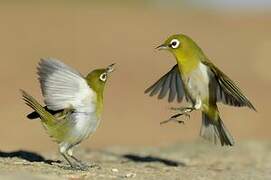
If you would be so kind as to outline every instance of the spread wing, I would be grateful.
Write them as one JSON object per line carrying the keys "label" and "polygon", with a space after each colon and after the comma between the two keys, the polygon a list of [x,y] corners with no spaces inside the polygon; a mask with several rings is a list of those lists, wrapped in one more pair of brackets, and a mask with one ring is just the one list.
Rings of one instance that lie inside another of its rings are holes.
{"label": "spread wing", "polygon": [[68,109],[72,109],[76,112],[85,112],[90,109],[90,105],[92,101],[92,97],[94,92],[90,89],[86,81],[82,75],[77,71],[68,66],[61,62],[55,59],[42,59],[39,64],[38,71],[39,79],[42,91],[44,97],[44,101],[48,109],[55,111],[59,110]]}
{"label": "spread wing", "polygon": [[209,67],[214,74],[215,80],[216,82],[214,83],[216,87],[215,86],[216,92],[216,98],[218,102],[221,102],[228,105],[237,106],[246,106],[256,111],[255,107],[252,104],[249,100],[242,92],[232,80],[214,65],[210,62],[209,61],[207,62],[202,62],[205,64]]}
{"label": "spread wing", "polygon": [[172,102],[176,98],[178,102],[181,102],[185,94],[184,93],[183,83],[181,79],[181,74],[180,76],[179,70],[177,64],[169,71],[169,72],[162,77],[160,79],[147,89],[146,88],[145,93],[150,94],[148,95],[153,96],[159,93],[158,98],[160,99],[164,98],[167,94],[168,90],[169,91],[168,100],[168,102]]}

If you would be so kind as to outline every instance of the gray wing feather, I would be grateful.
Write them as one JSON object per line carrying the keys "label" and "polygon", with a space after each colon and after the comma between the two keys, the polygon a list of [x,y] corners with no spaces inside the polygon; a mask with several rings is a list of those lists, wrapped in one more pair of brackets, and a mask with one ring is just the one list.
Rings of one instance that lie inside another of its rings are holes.
{"label": "gray wing feather", "polygon": [[159,99],[161,99],[165,97],[170,88],[171,76],[173,75],[169,73],[169,75],[168,73],[163,83],[162,89],[161,90],[158,96]]}
{"label": "gray wing feather", "polygon": [[172,74],[172,76],[170,84],[170,88],[169,93],[168,102],[172,102],[175,98],[177,93],[176,84],[176,75],[178,74],[174,73],[176,74]]}
{"label": "gray wing feather", "polygon": [[173,102],[176,97],[177,94],[177,101],[180,102],[181,102],[184,96],[184,92],[183,85],[180,75],[179,70],[177,65],[175,65],[169,72],[162,77],[156,82],[151,86],[145,90],[145,93],[150,93],[150,96],[153,96],[159,93],[158,98],[161,99],[165,97],[169,90],[168,102]]}
{"label": "gray wing feather", "polygon": [[215,96],[217,101],[226,104],[234,106],[247,106],[252,109],[256,111],[255,107],[252,104],[249,100],[242,92],[232,80],[226,75],[211,63],[209,62],[205,62],[210,68],[214,75],[214,79],[213,83],[215,86],[216,90],[216,94]]}
{"label": "gray wing feather", "polygon": [[68,66],[61,62],[55,59],[51,59],[41,59],[38,69],[39,80],[44,98],[44,101],[48,108],[52,110],[58,110],[67,108],[71,108],[83,111],[84,108],[88,108],[89,104],[91,101],[90,96],[91,98],[92,93],[86,81],[81,74],[77,71]]}
{"label": "gray wing feather", "polygon": [[183,83],[181,79],[179,71],[178,71],[175,76],[176,78],[176,83],[177,97],[177,101],[180,102],[181,102],[185,94],[183,86]]}
{"label": "gray wing feather", "polygon": [[149,88],[145,91],[147,92],[151,91],[150,96],[154,96],[155,95],[162,89],[163,85],[163,80],[162,79],[166,78],[164,76],[163,78],[162,76],[161,81],[159,81],[159,82],[154,84]]}
{"label": "gray wing feather", "polygon": [[247,106],[255,110],[254,106],[251,103],[242,93],[240,89],[234,84],[228,80],[222,79],[224,78],[219,78],[218,81],[219,85],[217,88],[217,101],[220,101],[226,104],[234,106]]}

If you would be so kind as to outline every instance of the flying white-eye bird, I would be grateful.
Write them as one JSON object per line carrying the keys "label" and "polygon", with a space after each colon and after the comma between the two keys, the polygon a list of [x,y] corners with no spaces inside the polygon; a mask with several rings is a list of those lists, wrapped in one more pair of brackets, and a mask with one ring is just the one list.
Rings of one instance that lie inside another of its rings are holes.
{"label": "flying white-eye bird", "polygon": [[168,94],[168,101],[171,102],[176,98],[178,102],[182,101],[184,97],[188,101],[190,105],[189,107],[171,108],[180,112],[172,117],[168,120],[161,123],[163,123],[174,120],[174,121],[183,122],[176,119],[178,116],[185,115],[189,116],[189,113],[195,110],[200,110],[202,113],[202,124],[200,134],[202,137],[216,144],[227,145],[233,146],[234,142],[233,138],[225,126],[219,115],[217,104],[219,102],[229,105],[236,106],[246,106],[254,110],[255,110],[253,105],[232,80],[213,64],[207,57],[199,46],[189,37],[183,34],[171,35],[162,45],[156,47],[160,50],[168,50],[173,54],[177,62],[177,63],[171,70],[145,91],[145,93],[150,93],[150,97],[159,93],[158,97],[159,99],[163,98]]}

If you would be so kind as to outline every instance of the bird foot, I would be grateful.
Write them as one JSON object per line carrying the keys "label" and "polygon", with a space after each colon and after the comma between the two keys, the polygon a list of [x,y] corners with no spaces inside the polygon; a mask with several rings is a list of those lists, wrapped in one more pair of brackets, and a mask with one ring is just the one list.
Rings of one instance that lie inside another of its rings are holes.
{"label": "bird foot", "polygon": [[171,107],[170,110],[177,111],[179,111],[181,113],[188,113],[193,111],[195,109],[191,107]]}
{"label": "bird foot", "polygon": [[160,122],[161,126],[163,124],[169,123],[168,122],[172,121],[176,122],[180,124],[184,124],[186,123],[182,120],[178,120],[177,118],[183,115],[187,117],[188,117],[188,120],[190,118],[190,114],[189,114],[185,112],[183,113],[179,113],[172,116],[167,120]]}
{"label": "bird foot", "polygon": [[89,168],[92,168],[101,169],[103,168],[99,165],[94,163],[90,165]]}
{"label": "bird foot", "polygon": [[88,165],[84,165],[80,164],[79,166],[79,164],[77,165],[72,167],[73,170],[81,171],[85,171],[89,170],[89,166]]}
{"label": "bird foot", "polygon": [[67,170],[82,171],[87,171],[91,168],[93,167],[86,164],[80,163],[71,163],[73,164],[69,164],[69,166],[62,166],[62,168]]}
{"label": "bird foot", "polygon": [[85,163],[79,162],[81,163],[77,162],[75,166],[74,164],[72,168],[75,170],[87,171],[88,170],[93,168],[97,169],[101,169],[101,166],[97,164],[93,164],[95,163],[89,165]]}
{"label": "bird foot", "polygon": [[61,167],[66,170],[81,171],[86,171],[90,168],[86,165],[82,165],[75,163],[73,164],[69,164],[69,166],[66,166],[62,167],[64,166]]}
{"label": "bird foot", "polygon": [[75,164],[70,165],[69,163],[69,166],[60,166],[61,168],[66,170],[81,171],[87,171],[88,169],[88,167],[82,166]]}

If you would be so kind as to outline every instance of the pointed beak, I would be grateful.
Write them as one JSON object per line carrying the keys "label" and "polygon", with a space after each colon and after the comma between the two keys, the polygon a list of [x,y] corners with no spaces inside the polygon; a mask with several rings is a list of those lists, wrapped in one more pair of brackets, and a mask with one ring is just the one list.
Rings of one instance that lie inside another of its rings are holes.
{"label": "pointed beak", "polygon": [[160,50],[164,50],[168,49],[168,46],[163,44],[158,46],[154,49]]}
{"label": "pointed beak", "polygon": [[108,74],[114,71],[116,69],[114,67],[115,63],[114,63],[110,65],[106,68],[106,73]]}

